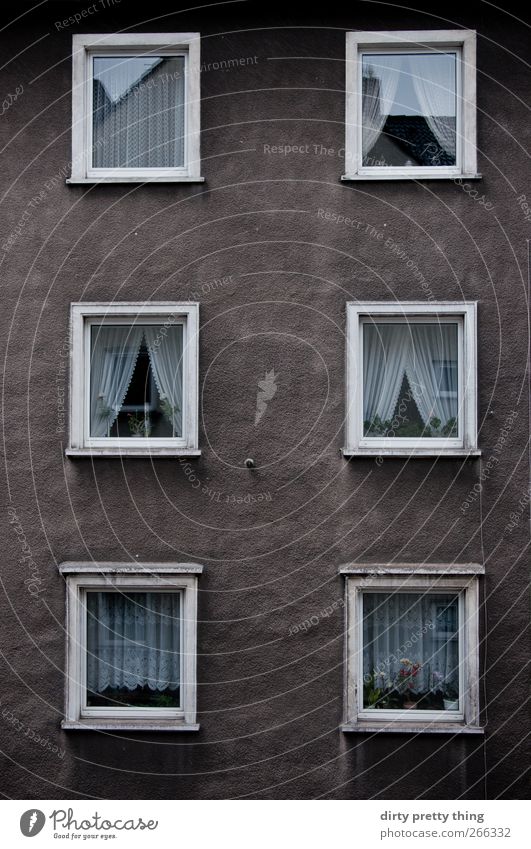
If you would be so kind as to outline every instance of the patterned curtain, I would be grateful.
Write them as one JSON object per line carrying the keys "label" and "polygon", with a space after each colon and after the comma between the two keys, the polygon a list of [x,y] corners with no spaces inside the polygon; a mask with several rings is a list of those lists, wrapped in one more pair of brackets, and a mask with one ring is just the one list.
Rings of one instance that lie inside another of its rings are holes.
{"label": "patterned curtain", "polygon": [[116,57],[94,58],[93,97],[93,166],[99,168],[163,168],[184,166],[185,133],[184,57],[146,57]]}
{"label": "patterned curtain", "polygon": [[87,592],[87,686],[90,691],[101,694],[108,688],[133,690],[139,688],[146,687],[153,691],[176,690],[180,684],[180,640],[181,594],[177,592],[133,592],[125,594],[118,592],[91,592]]}

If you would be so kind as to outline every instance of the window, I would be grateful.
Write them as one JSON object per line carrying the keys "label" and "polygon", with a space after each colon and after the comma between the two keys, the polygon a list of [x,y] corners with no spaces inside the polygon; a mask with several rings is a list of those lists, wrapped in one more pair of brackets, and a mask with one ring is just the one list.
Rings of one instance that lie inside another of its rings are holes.
{"label": "window", "polygon": [[200,181],[200,37],[198,33],[164,34],[77,35],[73,37],[73,86],[72,175],[69,182],[89,182]]}
{"label": "window", "polygon": [[347,32],[346,86],[347,90],[346,129],[346,152],[347,172],[344,179],[365,179],[478,177],[476,161],[476,105],[475,32],[467,30],[408,32]]}
{"label": "window", "polygon": [[197,730],[196,719],[196,657],[197,581],[203,567],[190,564],[161,564],[65,563],[59,568],[67,583],[67,699],[64,728],[99,728],[167,730]]}
{"label": "window", "polygon": [[479,711],[478,577],[485,570],[477,564],[443,564],[437,565],[392,564],[388,565],[351,565],[340,570],[346,577],[347,609],[347,656],[346,719],[342,730],[435,731],[479,731]]}
{"label": "window", "polygon": [[344,455],[460,455],[477,453],[476,395],[476,304],[439,302],[369,303],[347,303],[347,444]]}
{"label": "window", "polygon": [[140,455],[199,455],[197,438],[198,334],[198,305],[189,303],[157,304],[97,304],[84,303],[71,305],[72,340],[71,387],[71,444],[67,454]]}

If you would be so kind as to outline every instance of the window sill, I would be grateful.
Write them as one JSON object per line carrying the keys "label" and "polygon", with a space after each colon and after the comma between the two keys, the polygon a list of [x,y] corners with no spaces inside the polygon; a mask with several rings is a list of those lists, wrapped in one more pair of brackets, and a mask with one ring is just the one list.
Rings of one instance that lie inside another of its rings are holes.
{"label": "window sill", "polygon": [[344,458],[363,457],[401,458],[410,457],[442,457],[462,459],[468,457],[473,458],[480,457],[482,453],[480,449],[445,448],[397,448],[395,449],[371,447],[372,448],[358,448],[356,449],[342,448],[342,454]]}
{"label": "window sill", "polygon": [[459,180],[482,180],[482,174],[478,173],[461,173],[449,174],[447,173],[439,174],[427,171],[412,174],[363,174],[348,174],[342,175],[340,179],[342,182],[359,181],[411,181],[442,180],[452,181]]}
{"label": "window sill", "polygon": [[149,731],[194,732],[200,730],[200,725],[187,723],[183,721],[171,720],[129,720],[124,719],[112,720],[99,719],[95,720],[86,719],[77,721],[69,720],[63,720],[60,727],[64,730],[75,730],[130,731],[140,731],[144,732]]}
{"label": "window sill", "polygon": [[86,177],[70,177],[65,180],[67,185],[86,184],[99,184],[103,183],[120,184],[140,184],[163,183],[204,183],[206,178],[199,176],[163,176],[159,177],[153,176],[151,177],[147,176],[138,176]]}
{"label": "window sill", "polygon": [[460,722],[416,722],[392,721],[387,723],[383,722],[373,722],[361,720],[357,722],[341,724],[340,730],[345,733],[407,733],[414,734],[424,733],[451,734],[484,734],[484,728],[480,726],[467,725]]}
{"label": "window sill", "polygon": [[201,456],[201,449],[179,448],[162,448],[150,447],[145,449],[141,448],[130,448],[111,447],[107,448],[66,448],[65,455],[72,458],[79,457],[119,457],[126,458],[130,457],[141,458],[151,458],[180,457],[197,458]]}

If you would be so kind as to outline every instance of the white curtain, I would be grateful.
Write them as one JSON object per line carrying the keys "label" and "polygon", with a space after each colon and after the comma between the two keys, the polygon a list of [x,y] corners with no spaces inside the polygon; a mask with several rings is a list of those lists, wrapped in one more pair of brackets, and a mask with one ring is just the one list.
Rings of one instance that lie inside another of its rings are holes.
{"label": "white curtain", "polygon": [[183,333],[182,326],[176,326],[165,328],[167,332],[162,335],[158,326],[145,326],[144,333],[152,369],[162,403],[163,411],[171,421],[174,436],[182,436],[183,371]]}
{"label": "white curtain", "polygon": [[369,57],[364,57],[362,64],[362,152],[363,160],[367,156],[379,137],[393,105],[403,63],[402,57],[390,55],[374,55]]}
{"label": "white curtain", "polygon": [[433,673],[438,673],[446,684],[457,690],[459,675],[459,656],[457,628],[457,598],[451,595],[426,593],[422,597],[414,593],[363,593],[363,676],[372,675],[374,671],[381,673],[381,681],[387,689],[396,680],[403,659],[408,659],[413,663],[421,663],[421,668],[411,687],[414,692],[427,693],[436,682]]}
{"label": "white curtain", "polygon": [[364,324],[364,392],[363,417],[364,421],[371,421],[378,415],[382,421],[391,420],[397,403],[410,351],[407,336],[407,326],[403,324]]}
{"label": "white curtain", "polygon": [[429,426],[430,418],[437,417],[443,427],[450,419],[458,416],[457,326],[452,324],[404,322],[399,324],[363,324],[363,352],[364,383],[363,388],[363,420],[371,422],[378,415],[382,421],[393,419],[404,377],[407,376],[410,390],[424,424]]}
{"label": "white curtain", "polygon": [[117,592],[88,592],[87,597],[87,688],[93,692],[101,694],[108,688],[114,688],[131,690],[146,687],[153,691],[176,690],[180,684],[180,593],[163,593],[151,592],[122,594]]}
{"label": "white curtain", "polygon": [[93,101],[93,167],[117,168],[121,167],[144,168],[178,167],[184,165],[185,108],[184,103],[184,59],[180,57],[162,59],[161,57],[111,57],[94,59]]}
{"label": "white curtain", "polygon": [[431,417],[437,417],[444,426],[450,418],[457,418],[458,413],[457,372],[457,326],[452,324],[419,324],[413,323],[408,327],[411,335],[406,371],[412,394],[420,414],[425,424],[429,424]]}
{"label": "white curtain", "polygon": [[142,341],[143,331],[141,327],[126,325],[101,325],[92,327],[90,378],[90,433],[92,437],[106,437],[117,417],[126,395],[133,373]]}
{"label": "white curtain", "polygon": [[423,115],[441,148],[455,161],[456,151],[456,89],[455,58],[453,54],[427,54],[409,57],[410,72],[414,87]]}

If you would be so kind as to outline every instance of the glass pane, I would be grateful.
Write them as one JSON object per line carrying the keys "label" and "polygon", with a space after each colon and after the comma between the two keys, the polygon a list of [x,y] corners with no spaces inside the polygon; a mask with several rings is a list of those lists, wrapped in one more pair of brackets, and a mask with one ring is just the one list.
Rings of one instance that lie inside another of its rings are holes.
{"label": "glass pane", "polygon": [[93,166],[100,168],[166,168],[184,166],[185,107],[184,102],[184,57],[124,57],[93,58]]}
{"label": "glass pane", "polygon": [[363,709],[403,710],[408,709],[457,711],[459,707],[459,664],[458,597],[447,593],[368,593],[363,593]]}
{"label": "glass pane", "polygon": [[183,325],[112,325],[106,324],[91,326],[90,397],[90,437],[151,438],[174,438],[182,436],[183,370]]}
{"label": "glass pane", "polygon": [[87,595],[87,707],[180,707],[180,646],[181,592],[97,592],[89,591]]}
{"label": "glass pane", "polygon": [[454,166],[456,162],[456,65],[457,57],[455,53],[393,53],[389,54],[362,54],[362,149],[364,166]]}
{"label": "glass pane", "polygon": [[395,323],[363,323],[363,414],[364,436],[384,438],[457,438],[459,397],[458,372],[458,323],[425,323],[404,321]]}

